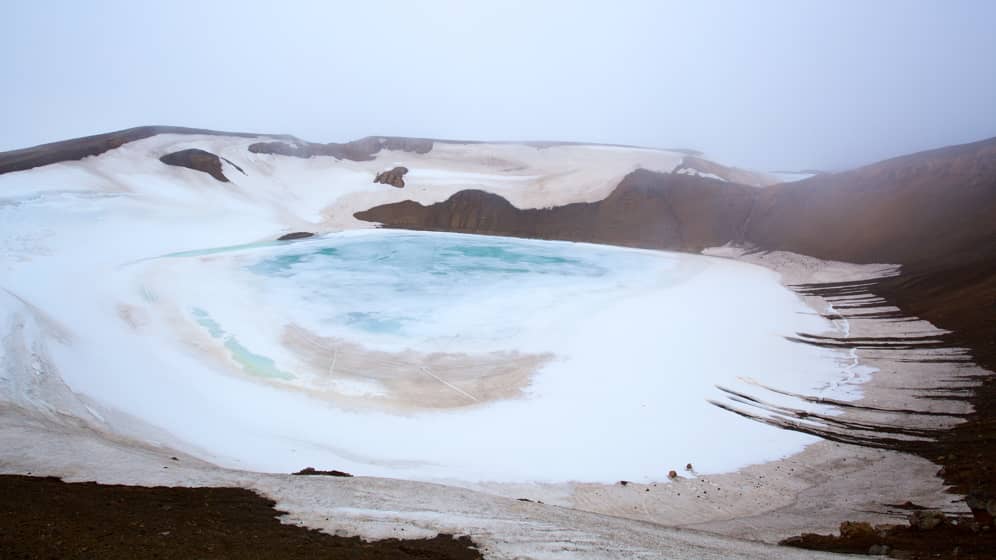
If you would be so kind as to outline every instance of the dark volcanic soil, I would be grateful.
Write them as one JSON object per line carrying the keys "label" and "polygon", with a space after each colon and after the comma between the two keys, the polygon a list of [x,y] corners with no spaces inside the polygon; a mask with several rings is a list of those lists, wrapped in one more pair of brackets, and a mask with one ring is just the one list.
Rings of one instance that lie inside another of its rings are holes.
{"label": "dark volcanic soil", "polygon": [[890,557],[912,560],[941,559],[962,560],[991,560],[996,557],[996,534],[992,531],[983,532],[973,530],[966,526],[948,525],[925,531],[905,526],[884,529],[880,532],[869,532],[865,534],[851,534],[843,538],[837,536],[808,534],[783,541],[786,545],[813,550],[855,554],[869,554],[875,546],[879,549],[875,554],[882,554],[882,547],[887,547],[887,552]]}
{"label": "dark volcanic soil", "polygon": [[842,173],[819,175],[802,181],[777,185],[760,190],[747,234],[749,242],[766,249],[790,251],[825,259],[859,263],[886,263],[911,264],[949,258],[955,254],[968,255],[996,247],[996,138],[900,157]]}
{"label": "dark volcanic soil", "polygon": [[[921,317],[944,329],[952,331],[948,338],[952,345],[970,349],[974,361],[990,372],[996,371],[996,243],[989,242],[971,255],[953,255],[945,259],[908,267],[900,276],[883,280],[871,286],[870,291],[886,299],[907,313]],[[952,430],[942,432],[928,458],[943,465],[939,475],[958,492],[979,494],[996,500],[996,374],[980,378],[982,385],[974,391],[959,398],[971,400],[975,412]],[[996,559],[996,547],[992,555]]]}
{"label": "dark volcanic soil", "polygon": [[101,485],[94,483],[65,483],[55,478],[0,475],[0,557],[6,560],[35,559],[119,559],[152,558],[185,560],[194,559],[429,559],[466,560],[483,558],[469,538],[440,535],[432,539],[364,541],[358,538],[339,537],[297,526],[281,524],[276,517],[282,513],[274,509],[274,502],[247,490],[232,488],[180,488]]}

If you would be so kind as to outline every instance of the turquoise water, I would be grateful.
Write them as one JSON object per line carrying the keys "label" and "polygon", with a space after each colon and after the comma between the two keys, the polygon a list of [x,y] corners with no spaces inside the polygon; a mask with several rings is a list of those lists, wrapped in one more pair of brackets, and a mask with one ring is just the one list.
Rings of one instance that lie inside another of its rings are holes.
{"label": "turquoise water", "polygon": [[254,273],[267,276],[290,276],[311,269],[301,264],[321,265],[327,267],[348,267],[350,274],[381,277],[385,268],[403,271],[408,275],[460,275],[471,276],[477,273],[494,273],[502,275],[529,274],[552,274],[564,276],[604,276],[606,269],[588,260],[554,254],[550,247],[545,248],[520,242],[516,245],[503,240],[480,236],[469,236],[464,240],[450,240],[438,233],[440,240],[421,235],[405,236],[390,236],[388,240],[346,236],[327,238],[325,246],[305,246],[268,258],[248,267]]}
{"label": "turquoise water", "polygon": [[[290,326],[300,327],[318,337],[355,342],[386,351],[417,349],[422,352],[489,351],[520,348],[585,320],[587,316],[679,278],[676,258],[659,253],[583,244],[443,233],[372,230],[329,235],[291,243],[265,243],[193,251],[170,258],[193,257],[197,267],[223,267],[217,277],[231,283],[231,300],[225,290],[210,291],[211,298],[191,300],[192,318],[213,337],[223,342],[239,365],[255,375],[287,379],[293,375],[277,367],[266,348],[248,348],[239,340],[258,340],[257,332],[242,331],[261,319],[277,330]],[[212,254],[210,262],[195,258]]]}
{"label": "turquoise water", "polygon": [[[606,280],[617,278],[626,283],[639,282],[637,275],[656,259],[643,253],[574,244],[467,235],[383,231],[361,234],[328,236],[267,251],[263,256],[243,268],[259,280],[265,278],[266,293],[281,300],[281,306],[309,319],[309,327],[334,335],[382,335],[386,337],[480,336],[497,337],[512,333],[534,308],[553,306],[558,300],[579,290],[606,290]],[[463,311],[459,317],[450,311],[459,308]]]}
{"label": "turquoise water", "polygon": [[212,318],[208,312],[200,308],[194,308],[191,312],[197,322],[209,332],[212,337],[223,341],[232,358],[249,374],[261,377],[288,380],[294,379],[294,375],[283,371],[278,368],[273,360],[268,357],[254,353],[244,346],[233,336],[229,334]]}
{"label": "turquoise water", "polygon": [[230,246],[216,247],[177,252],[163,255],[161,258],[180,257],[193,257],[235,252],[243,250],[261,248],[280,245],[279,244],[283,242],[275,241],[264,241]]}

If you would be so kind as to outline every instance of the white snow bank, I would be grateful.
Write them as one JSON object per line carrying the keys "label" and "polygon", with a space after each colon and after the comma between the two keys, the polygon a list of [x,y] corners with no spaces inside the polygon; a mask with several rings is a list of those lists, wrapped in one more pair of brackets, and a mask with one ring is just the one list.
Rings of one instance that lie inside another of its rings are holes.
{"label": "white snow bank", "polygon": [[[285,472],[309,466],[404,478],[516,481],[599,481],[659,479],[673,466],[693,462],[700,472],[724,471],[797,452],[811,438],[745,421],[705,403],[718,395],[714,384],[737,385],[744,375],[787,390],[809,391],[841,381],[848,356],[788,342],[782,336],[831,328],[764,269],[711,258],[574,244],[430,234],[352,233],[291,245],[266,242],[287,229],[352,226],[351,212],[395,200],[439,201],[461,187],[453,177],[471,177],[521,204],[563,203],[602,195],[633,167],[648,162],[667,167],[680,160],[672,154],[587,149],[583,147],[443,146],[425,155],[388,152],[372,162],[341,162],[332,158],[295,159],[247,153],[247,140],[155,137],[82,161],[0,176],[0,285],[18,305],[30,305],[69,334],[55,337],[52,329],[23,329],[27,344],[3,347],[5,363],[32,364],[30,353],[47,356],[38,366],[79,395],[106,430],[174,446],[222,465]],[[375,398],[406,382],[476,397],[474,383],[414,366],[393,380],[326,377],[284,341],[288,325],[300,325],[324,338],[383,353],[460,354],[471,364],[491,351],[550,356],[527,375],[519,394],[442,408],[342,406],[327,394]],[[382,274],[363,259],[335,261],[335,270],[307,252],[366,244],[372,262],[396,249],[410,255],[432,248],[453,252],[437,270],[398,262]],[[161,165],[155,157],[180,147],[202,147],[232,160],[247,171],[222,184],[204,173]],[[370,182],[375,171],[400,159],[421,183],[402,191]],[[308,253],[283,276],[252,271],[253,266],[300,251]],[[3,370],[4,379],[33,374],[34,365]],[[421,291],[409,297],[396,288],[409,276]],[[24,385],[4,383],[8,399]],[[431,282],[433,272],[450,275],[449,281]],[[233,251],[194,251],[240,245]]]}

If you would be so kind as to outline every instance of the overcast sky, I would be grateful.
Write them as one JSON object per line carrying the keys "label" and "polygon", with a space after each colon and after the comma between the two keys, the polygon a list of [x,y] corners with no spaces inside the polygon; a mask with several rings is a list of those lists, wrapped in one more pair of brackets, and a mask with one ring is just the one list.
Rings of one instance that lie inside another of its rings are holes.
{"label": "overcast sky", "polygon": [[721,161],[762,169],[839,168],[912,151],[996,136],[996,1],[795,1],[471,1],[341,1],[23,1],[7,2],[0,24],[1,53],[0,151],[143,124],[168,124],[240,131],[288,133],[313,141],[342,141],[371,134],[489,140],[569,140],[702,149]]}

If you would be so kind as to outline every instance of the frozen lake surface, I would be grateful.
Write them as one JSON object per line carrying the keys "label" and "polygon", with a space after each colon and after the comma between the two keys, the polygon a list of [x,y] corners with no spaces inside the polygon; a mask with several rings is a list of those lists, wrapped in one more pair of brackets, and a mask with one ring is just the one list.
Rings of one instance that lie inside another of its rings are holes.
{"label": "frozen lake surface", "polygon": [[572,243],[434,233],[369,230],[336,234],[305,241],[193,251],[134,264],[134,289],[160,326],[164,344],[186,359],[196,357],[196,394],[184,376],[164,375],[156,393],[170,396],[169,415],[146,409],[143,415],[223,463],[264,470],[289,471],[308,466],[395,477],[509,481],[600,481],[661,479],[669,469],[691,462],[702,472],[724,471],[797,452],[810,438],[743,420],[705,402],[719,396],[715,384],[743,388],[745,376],[784,389],[814,393],[830,391],[843,376],[846,356],[784,340],[798,331],[822,332],[832,328],[763,268],[708,257]]}
{"label": "frozen lake surface", "polygon": [[[421,232],[354,230],[291,243],[263,241],[286,229],[283,201],[315,212],[318,190],[266,190],[269,179],[241,192],[222,191],[211,180],[180,182],[153,157],[138,167],[124,150],[90,162],[2,176],[0,253],[1,396],[29,409],[80,418],[97,430],[183,451],[224,466],[287,473],[307,466],[398,478],[480,481],[656,481],[692,462],[700,473],[724,472],[795,453],[813,438],[748,421],[707,403],[723,397],[716,384],[752,392],[749,378],[789,391],[845,398],[856,397],[849,355],[786,341],[797,332],[822,333],[834,328],[764,268],[710,257],[572,243]],[[314,166],[324,186],[331,173],[316,162],[294,160],[286,165]],[[360,173],[354,190],[379,189]],[[280,185],[309,185],[295,175]],[[126,189],[105,186],[108,173]],[[98,163],[109,173],[85,171]]]}

